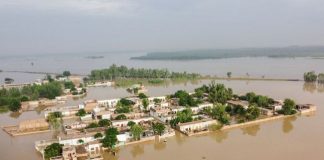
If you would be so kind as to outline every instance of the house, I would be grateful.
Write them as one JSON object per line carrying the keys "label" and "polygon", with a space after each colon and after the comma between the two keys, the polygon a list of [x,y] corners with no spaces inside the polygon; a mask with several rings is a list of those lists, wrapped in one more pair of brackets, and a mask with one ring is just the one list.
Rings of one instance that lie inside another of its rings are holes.
{"label": "house", "polygon": [[258,107],[260,108],[260,110],[261,114],[267,116],[272,116],[274,114],[273,111],[273,110],[265,108]]}
{"label": "house", "polygon": [[160,107],[156,108],[153,109],[152,107],[150,110],[150,116],[151,116],[160,121],[164,123],[166,123],[172,119],[174,115],[171,115],[171,111],[170,108],[167,108]]}
{"label": "house", "polygon": [[90,153],[90,154],[94,152],[97,153],[99,153],[101,151],[102,143],[100,143],[97,139],[96,141],[90,142],[85,145],[85,147],[86,151]]}
{"label": "house", "polygon": [[202,120],[195,121],[184,123],[180,123],[177,125],[177,129],[182,132],[186,134],[189,134],[193,132],[197,132],[201,131],[208,130],[208,127],[211,125],[219,123],[216,120],[209,118],[206,119],[202,119]]}
{"label": "house", "polygon": [[271,107],[274,111],[278,111],[282,109],[283,103],[281,100],[275,100],[273,105],[271,105]]}
{"label": "house", "polygon": [[62,156],[64,160],[77,160],[76,148],[73,146],[68,145],[64,145],[62,148]]}
{"label": "house", "polygon": [[64,129],[68,129],[66,130],[73,129],[81,129],[86,127],[88,125],[86,123],[80,122],[72,122],[74,123],[66,124],[64,125]]}
{"label": "house", "polygon": [[106,107],[111,108],[116,107],[116,106],[120,99],[118,98],[119,99],[114,99],[100,100],[97,101],[99,106],[104,107]]}
{"label": "house", "polygon": [[166,100],[166,96],[161,96],[157,97],[149,97],[148,99],[149,103],[155,103],[154,100],[155,99],[159,100],[161,103],[168,102]]}
{"label": "house", "polygon": [[84,104],[84,108],[83,109],[87,112],[89,112],[94,111],[92,110],[98,106],[98,102],[95,100],[88,100],[90,101],[85,101]]}
{"label": "house", "polygon": [[206,103],[199,104],[198,107],[200,110],[205,109],[203,108],[208,108],[213,107],[213,104],[212,103],[208,103],[204,102]]}
{"label": "house", "polygon": [[87,114],[84,116],[80,117],[81,121],[89,121],[93,119],[92,114]]}
{"label": "house", "polygon": [[296,104],[296,109],[302,113],[302,114],[316,111],[317,107],[315,105],[311,104],[298,104],[297,106]]}
{"label": "house", "polygon": [[142,117],[144,118],[132,119],[120,120],[116,120],[112,121],[112,126],[116,127],[120,127],[122,128],[127,126],[128,122],[132,121],[136,123],[137,124],[144,122],[152,121],[155,119],[152,117]]}
{"label": "house", "polygon": [[50,113],[56,112],[60,112],[63,114],[61,115],[65,117],[69,116],[73,116],[78,112],[79,108],[80,107],[74,106],[66,106],[64,107],[58,107],[46,109],[44,113],[45,118],[47,118],[48,117]]}
{"label": "house", "polygon": [[40,99],[39,101],[39,105],[42,106],[53,106],[57,104],[59,102],[55,99],[51,99],[53,100],[47,99]]}
{"label": "house", "polygon": [[111,115],[114,113],[110,111],[101,111],[99,112],[95,112],[93,113],[96,120],[97,119],[106,119],[110,120],[111,119]]}
{"label": "house", "polygon": [[193,114],[198,114],[200,110],[198,106],[196,107],[190,107],[191,110]]}
{"label": "house", "polygon": [[[138,112],[133,112],[129,113],[123,113],[123,116],[124,114],[127,118],[128,119],[137,119],[142,117],[146,117],[148,115],[146,113]],[[114,119],[118,116],[122,114],[113,114],[112,113],[111,118]]]}
{"label": "house", "polygon": [[35,108],[39,107],[39,101],[28,101],[24,102],[21,102],[21,110],[24,111],[34,110]]}
{"label": "house", "polygon": [[41,130],[48,129],[49,127],[49,123],[44,119],[37,119],[33,120],[28,120],[20,122],[18,126],[18,130],[22,131],[31,130]]}
{"label": "house", "polygon": [[178,112],[182,111],[186,109],[186,107],[180,106],[175,106],[171,107],[171,111],[174,115],[175,114]]}
{"label": "house", "polygon": [[81,139],[84,143],[88,143],[97,140],[94,138],[94,134],[96,133],[76,133],[78,134],[73,134],[69,135],[61,134],[57,137],[60,144],[67,145],[80,145],[79,139],[80,141]]}
{"label": "house", "polygon": [[227,105],[240,106],[241,106],[245,109],[247,109],[249,105],[249,102],[248,101],[240,100],[228,100],[227,103]]}

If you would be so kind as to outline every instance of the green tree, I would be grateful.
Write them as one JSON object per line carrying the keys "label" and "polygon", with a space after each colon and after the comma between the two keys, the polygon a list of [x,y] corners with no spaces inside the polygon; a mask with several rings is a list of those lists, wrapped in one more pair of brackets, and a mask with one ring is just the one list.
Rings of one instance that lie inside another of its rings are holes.
{"label": "green tree", "polygon": [[80,139],[78,141],[79,144],[83,144],[84,142],[84,140]]}
{"label": "green tree", "polygon": [[315,82],[317,80],[317,76],[315,72],[313,71],[309,72],[304,73],[304,81],[309,82]]}
{"label": "green tree", "polygon": [[14,98],[10,100],[9,104],[8,108],[9,106],[9,110],[15,112],[20,110],[21,109],[21,105],[20,100],[19,100],[15,98]]}
{"label": "green tree", "polygon": [[88,125],[86,128],[98,128],[99,126],[97,123],[93,122],[89,124]]}
{"label": "green tree", "polygon": [[165,130],[165,125],[164,125],[161,123],[154,123],[153,125],[153,129],[154,133],[161,136],[164,132]]}
{"label": "green tree", "polygon": [[149,100],[147,98],[143,98],[145,99],[142,99],[142,104],[145,110],[147,110],[147,108],[149,105]]}
{"label": "green tree", "polygon": [[102,144],[103,147],[110,148],[110,149],[114,148],[114,147],[116,144],[118,140],[117,141],[118,130],[116,128],[110,127],[112,128],[108,128],[105,132],[105,137],[101,140]]}
{"label": "green tree", "polygon": [[58,130],[61,125],[61,114],[59,117],[59,113],[61,112],[52,112],[54,113],[50,113],[47,118],[47,119],[51,125],[56,131],[57,128]]}
{"label": "green tree", "polygon": [[258,107],[251,105],[253,106],[248,106],[250,107],[246,110],[246,114],[245,116],[247,120],[253,120],[257,119],[260,115],[260,109]]}
{"label": "green tree", "polygon": [[66,77],[72,76],[71,75],[70,71],[64,71],[62,75]]}
{"label": "green tree", "polygon": [[228,113],[226,111],[226,106],[224,105],[219,104],[219,105],[214,106],[211,110],[210,116],[214,119],[217,119],[220,123],[225,124],[225,125],[230,123],[230,117]]}
{"label": "green tree", "polygon": [[126,115],[122,114],[121,114],[117,116],[116,115],[115,120],[123,120],[127,119]]}
{"label": "green tree", "polygon": [[96,139],[102,138],[103,136],[103,134],[99,132],[95,134],[94,137]]}
{"label": "green tree", "polygon": [[53,82],[54,80],[50,74],[48,74],[45,76],[45,80],[48,80],[49,82]]}
{"label": "green tree", "polygon": [[282,113],[285,115],[289,115],[294,114],[296,113],[295,108],[296,104],[295,103],[292,99],[285,99],[284,104],[282,107]]}
{"label": "green tree", "polygon": [[232,72],[227,72],[227,77],[230,78],[231,78],[232,74]]}
{"label": "green tree", "polygon": [[143,93],[139,93],[138,96],[141,100],[142,99],[148,98],[147,95],[146,95]]}
{"label": "green tree", "polygon": [[220,103],[225,104],[227,101],[228,100],[232,98],[232,90],[231,88],[227,88],[222,84],[216,84],[215,81],[211,81],[213,82],[209,85],[209,101],[213,103]]}
{"label": "green tree", "polygon": [[134,121],[129,121],[127,124],[127,126],[131,128],[133,126],[136,124]]}
{"label": "green tree", "polygon": [[143,128],[139,125],[136,124],[132,126],[130,130],[131,134],[132,133],[134,140],[139,140],[141,135],[143,132]]}
{"label": "green tree", "polygon": [[79,109],[77,113],[76,112],[76,116],[82,117],[86,115],[87,114],[85,110],[83,109]]}
{"label": "green tree", "polygon": [[107,127],[111,125],[111,121],[107,119],[101,119],[100,121],[99,119],[98,125],[101,127]]}
{"label": "green tree", "polygon": [[155,104],[160,104],[161,103],[161,99],[154,98],[153,100]]}
{"label": "green tree", "polygon": [[72,91],[72,88],[75,89],[75,87],[74,83],[70,81],[66,81],[65,83],[64,81],[64,85],[65,89],[71,89]]}
{"label": "green tree", "polygon": [[251,103],[253,103],[254,99],[255,99],[256,95],[254,92],[250,92],[246,94],[246,100],[250,102]]}
{"label": "green tree", "polygon": [[52,157],[60,156],[62,153],[62,146],[64,146],[58,143],[54,143],[48,146],[44,149],[44,156],[46,160],[50,159]]}
{"label": "green tree", "polygon": [[53,117],[58,118],[62,118],[63,117],[62,112],[56,111],[57,112],[50,113]]}
{"label": "green tree", "polygon": [[24,95],[20,98],[21,103],[22,102],[24,102],[29,101],[29,97]]}
{"label": "green tree", "polygon": [[254,97],[254,103],[255,103],[260,107],[265,107],[269,106],[269,98],[265,96],[257,95],[259,96]]}

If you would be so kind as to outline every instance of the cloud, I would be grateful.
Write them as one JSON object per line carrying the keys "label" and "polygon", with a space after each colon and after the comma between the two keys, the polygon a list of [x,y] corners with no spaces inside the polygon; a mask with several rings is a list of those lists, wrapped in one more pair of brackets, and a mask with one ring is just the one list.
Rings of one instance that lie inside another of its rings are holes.
{"label": "cloud", "polygon": [[7,8],[25,9],[46,11],[50,11],[73,12],[79,12],[87,14],[126,14],[138,6],[134,1],[128,0],[0,0],[0,7]]}

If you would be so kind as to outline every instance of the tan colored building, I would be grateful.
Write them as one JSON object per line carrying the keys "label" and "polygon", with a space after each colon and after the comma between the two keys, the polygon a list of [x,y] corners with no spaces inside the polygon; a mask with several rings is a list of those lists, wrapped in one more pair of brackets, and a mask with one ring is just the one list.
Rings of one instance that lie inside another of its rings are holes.
{"label": "tan colored building", "polygon": [[19,123],[18,128],[20,131],[29,130],[37,130],[48,129],[49,127],[49,123],[44,119],[38,119],[34,120],[29,120],[23,121]]}
{"label": "tan colored building", "polygon": [[89,101],[84,103],[84,110],[87,112],[92,112],[94,108],[96,108],[98,105],[97,101],[93,100],[95,101]]}

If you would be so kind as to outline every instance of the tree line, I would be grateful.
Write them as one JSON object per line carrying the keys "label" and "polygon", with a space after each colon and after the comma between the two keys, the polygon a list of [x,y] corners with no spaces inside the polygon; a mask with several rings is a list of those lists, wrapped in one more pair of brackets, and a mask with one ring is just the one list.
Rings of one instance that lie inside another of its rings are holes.
{"label": "tree line", "polygon": [[123,65],[119,66],[118,66],[114,64],[109,67],[110,68],[102,69],[92,70],[90,76],[89,75],[89,80],[95,80],[93,81],[102,80],[114,80],[120,78],[169,78],[173,79],[180,78],[192,78],[192,79],[200,77],[200,75],[195,73],[179,72],[171,72],[167,69],[155,69],[135,68],[129,68]]}
{"label": "tree line", "polygon": [[315,82],[317,81],[319,83],[324,83],[324,73],[321,73],[317,74],[313,71],[309,72],[304,73],[304,81],[307,82]]}
{"label": "tree line", "polygon": [[58,82],[53,81],[45,84],[39,85],[33,84],[35,85],[24,86],[24,87],[20,89],[17,88],[5,89],[6,88],[0,89],[0,106],[3,107],[7,107],[12,111],[17,111],[19,110],[21,106],[21,102],[32,100],[36,100],[40,98],[44,98],[53,99],[57,96],[61,95],[63,91],[62,89],[62,85]]}

